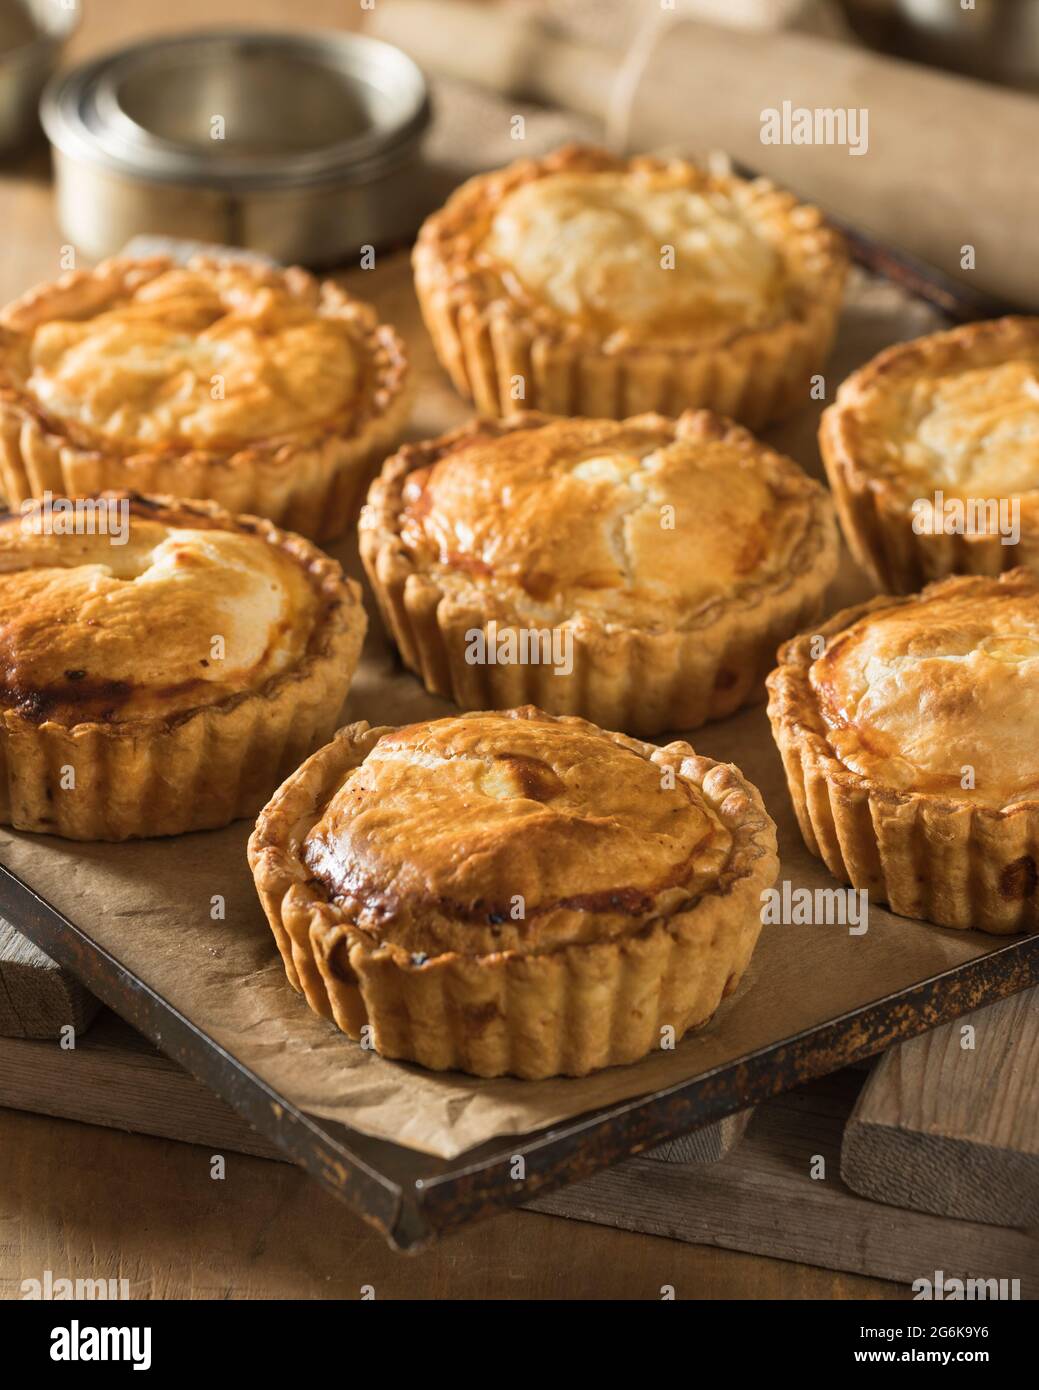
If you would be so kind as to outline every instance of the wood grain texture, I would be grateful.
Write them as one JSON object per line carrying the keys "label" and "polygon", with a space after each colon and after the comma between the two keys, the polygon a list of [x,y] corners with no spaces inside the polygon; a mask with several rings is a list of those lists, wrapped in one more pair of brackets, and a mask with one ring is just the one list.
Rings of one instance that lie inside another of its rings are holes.
{"label": "wood grain texture", "polygon": [[78,1036],[88,1028],[100,1005],[69,972],[60,967],[0,916],[0,1038],[43,1039],[57,1040],[61,1029],[71,1025]]}
{"label": "wood grain texture", "polygon": [[[903,1240],[915,1256],[919,1231],[909,1215],[850,1196],[836,1178],[841,1128],[862,1082],[862,1075],[850,1071],[759,1106],[749,1138],[733,1150],[734,1141],[748,1124],[750,1111],[712,1128],[723,1132],[675,1140],[668,1162],[645,1155],[603,1175],[533,1204],[537,1211],[744,1252],[904,1281],[933,1271],[926,1265],[909,1266]],[[206,1154],[282,1156],[229,1108],[107,1010],[73,1052],[65,1052],[50,1043],[0,1039],[0,1104],[203,1145]],[[927,1217],[922,1249],[934,1255],[934,1266],[952,1274],[966,1240],[976,1243],[982,1265],[970,1271],[1015,1278],[1029,1248],[1014,1231],[978,1238],[977,1228]],[[826,1180],[816,1183],[807,1174],[814,1154],[826,1160]],[[718,1158],[719,1148],[728,1147],[728,1157]]]}
{"label": "wood grain texture", "polygon": [[70,1051],[51,1043],[0,1037],[0,1106],[30,1111],[286,1161],[285,1153],[255,1131],[239,1114],[110,1011],[104,1010],[92,1030]]}
{"label": "wood grain texture", "polygon": [[[840,1180],[840,1137],[860,1079],[843,1072],[761,1105],[738,1151],[720,1164],[693,1166],[653,1163],[639,1157],[533,1203],[538,1211],[730,1249],[750,1250],[776,1258],[815,1263],[907,1284],[942,1269],[947,1277],[1020,1278],[1022,1299],[1039,1297],[1039,1238],[1034,1234],[903,1210],[894,1211],[856,1196]],[[825,1162],[825,1177],[812,1178],[812,1165]]]}
{"label": "wood grain texture", "polygon": [[1013,1226],[1039,1226],[1039,989],[1021,993],[892,1049],[879,1061],[860,1096],[843,1136],[841,1173],[849,1188],[873,1200],[967,1220]]}
{"label": "wood grain texture", "polygon": [[755,1111],[754,1106],[745,1110],[688,1134],[681,1136],[645,1153],[644,1158],[664,1162],[695,1164],[716,1163],[734,1151],[740,1142]]}
{"label": "wood grain texture", "polygon": [[210,1178],[210,1159],[215,1150],[0,1109],[0,1298],[19,1298],[21,1281],[50,1269],[56,1277],[128,1278],[131,1298],[240,1299],[357,1299],[367,1283],[380,1299],[597,1299],[658,1300],[665,1285],[683,1299],[869,1299],[905,1297],[896,1285],[520,1211],[479,1224],[414,1257],[395,1256],[383,1240],[296,1168],[244,1155],[228,1154],[225,1179]]}

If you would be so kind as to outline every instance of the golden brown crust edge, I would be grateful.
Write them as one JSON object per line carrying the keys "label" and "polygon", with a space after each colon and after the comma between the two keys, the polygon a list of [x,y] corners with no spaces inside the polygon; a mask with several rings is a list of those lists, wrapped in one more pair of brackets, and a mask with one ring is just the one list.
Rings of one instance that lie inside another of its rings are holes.
{"label": "golden brown crust edge", "polygon": [[[736,768],[697,756],[687,744],[641,745],[642,755],[698,781],[734,837],[730,861],[718,884],[685,911],[648,921],[642,932],[622,940],[563,946],[534,956],[508,952],[469,956],[451,952],[417,964],[392,946],[372,942],[345,922],[298,857],[298,844],[348,770],[358,765],[386,730],[361,723],[345,727],[286,781],[261,813],[249,844],[249,863],[289,979],[314,1009],[356,1040],[369,1027],[372,1046],[383,1056],[416,1062],[433,1070],[455,1069],[483,1077],[510,1075],[528,1079],[587,1074],[600,1068],[634,1062],[661,1045],[664,1028],[674,1029],[674,1041],[708,1020],[744,974],[761,929],[761,893],[772,884],[778,871],[775,830],[757,791]],[[640,746],[621,735],[609,735],[631,747]]]}
{"label": "golden brown crust edge", "polygon": [[[865,615],[914,602],[917,595],[900,598],[883,596],[838,612],[813,633],[803,633],[780,648],[779,664],[766,681],[769,692],[768,713],[801,833],[808,849],[823,860],[833,876],[885,903],[898,915],[921,919],[948,928],[1010,934],[1039,928],[1039,802],[1027,801],[999,810],[929,793],[896,789],[846,768],[834,755],[808,678],[814,637],[832,638]],[[955,576],[928,587],[927,593],[971,582],[971,576]]]}
{"label": "golden brown crust edge", "polygon": [[[40,285],[6,307],[0,333],[0,485],[10,507],[42,495],[87,496],[114,489],[214,501],[230,512],[261,515],[288,530],[322,541],[339,536],[356,518],[372,474],[403,431],[410,411],[411,386],[406,345],[391,326],[379,323],[375,311],[330,282],[322,282],[322,292],[339,314],[353,325],[369,366],[368,401],[354,432],[298,440],[255,441],[228,452],[159,448],[123,456],[99,442],[94,448],[66,437],[59,422],[42,414],[32,400],[2,379],[5,344],[20,320],[47,314],[49,302],[61,303],[63,312],[101,313],[143,279],[153,278],[176,265],[169,257],[138,259],[112,258],[91,270],[71,272],[53,283]],[[299,266],[283,270],[257,266],[250,268],[258,278],[275,276],[304,288],[318,283]],[[202,255],[189,264],[202,270],[220,263]]]}
{"label": "golden brown crust edge", "polygon": [[[818,267],[818,286],[801,314],[765,329],[741,331],[720,345],[695,351],[630,349],[606,352],[592,340],[488,299],[477,277],[460,276],[447,249],[459,221],[489,199],[499,200],[527,180],[564,172],[667,167],[668,161],[642,156],[627,161],[602,150],[571,144],[540,160],[519,160],[506,168],[469,179],[422,225],[413,254],[416,292],[437,356],[459,393],[472,401],[480,415],[507,416],[519,407],[556,414],[619,419],[649,411],[675,416],[689,408],[708,408],[755,429],[785,417],[805,403],[811,377],[821,370],[835,338],[848,260],[840,235],[826,227],[820,212],[761,178],[751,185],[763,215],[781,225],[804,246]],[[524,397],[518,404],[512,392],[517,377],[524,383]]]}
{"label": "golden brown crust edge", "polygon": [[[565,676],[546,664],[474,664],[466,660],[467,632],[495,616],[477,605],[455,602],[430,574],[416,569],[399,543],[396,495],[403,479],[478,433],[500,434],[549,422],[555,417],[529,412],[502,420],[475,420],[439,438],[403,446],[386,464],[371,488],[358,528],[361,557],[383,619],[406,665],[420,676],[429,692],[454,700],[462,709],[499,709],[531,704],[552,713],[582,716],[600,726],[647,737],[671,729],[691,730],[763,697],[763,679],[774,664],[776,647],[792,633],[821,617],[826,588],[835,573],[839,557],[837,529],[826,490],[805,478],[816,494],[810,523],[798,553],[804,563],[780,590],[761,586],[751,597],[728,605],[694,629],[654,631],[605,629],[589,619],[574,629],[573,670]],[[647,415],[653,424],[702,430],[712,438],[748,434],[739,426],[706,412],[689,412],[677,422]]]}
{"label": "golden brown crust edge", "polygon": [[822,414],[819,430],[819,445],[843,533],[856,561],[882,591],[906,595],[951,574],[995,576],[1023,563],[1035,564],[1037,557],[1026,545],[1004,545],[999,535],[914,533],[912,514],[898,488],[863,464],[860,443],[861,433],[855,414],[865,393],[891,378],[932,371],[946,361],[967,361],[976,345],[991,350],[993,343],[1010,342],[1031,326],[1031,337],[1039,333],[1039,321],[1014,316],[962,325],[955,329],[892,345],[844,380],[833,403]]}
{"label": "golden brown crust edge", "polygon": [[338,563],[303,539],[259,517],[233,516],[213,502],[154,496],[149,501],[180,513],[202,515],[232,528],[241,526],[287,551],[306,567],[317,590],[329,600],[321,644],[294,668],[271,678],[264,686],[172,718],[137,718],[120,724],[35,722],[10,709],[0,710],[0,822],[18,829],[87,841],[117,841],[216,828],[255,813],[281,779],[331,734],[361,653],[367,623],[358,583],[344,576]]}

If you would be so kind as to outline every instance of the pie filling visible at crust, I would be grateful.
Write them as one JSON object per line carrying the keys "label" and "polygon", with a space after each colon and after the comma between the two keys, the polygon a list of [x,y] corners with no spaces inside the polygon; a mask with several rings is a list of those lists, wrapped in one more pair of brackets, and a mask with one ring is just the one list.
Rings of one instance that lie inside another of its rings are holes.
{"label": "pie filling visible at crust", "polygon": [[[386,464],[361,518],[361,553],[378,600],[405,661],[435,693],[452,695],[461,705],[505,707],[528,699],[557,712],[576,713],[641,734],[688,727],[725,714],[757,695],[780,640],[817,615],[837,562],[836,530],[827,496],[793,462],[759,444],[747,431],[702,411],[673,421],[651,414],[620,422],[521,416],[506,422],[478,422],[435,441],[406,447]],[[554,660],[474,660],[472,634],[492,631],[552,633]]]}
{"label": "pie filling visible at crust", "polygon": [[844,248],[815,211],[767,183],[709,173],[689,163],[645,158],[622,160],[603,151],[570,145],[540,161],[524,160],[464,184],[421,230],[414,256],[417,291],[438,355],[459,389],[491,416],[526,408],[564,414],[622,418],[651,408],[671,415],[692,407],[708,407],[757,426],[807,401],[810,376],[822,366],[834,336],[846,266]]}
{"label": "pie filling visible at crust", "polygon": [[952,577],[906,599],[884,597],[837,615],[821,628],[826,650],[815,658],[811,636],[797,638],[780,653],[781,665],[769,678],[770,714],[804,837],[837,876],[874,892],[897,912],[949,926],[1004,932],[1028,929],[1039,923],[1039,577],[1021,567],[998,577]]}
{"label": "pie filling visible at crust", "polygon": [[1007,318],[972,324],[891,347],[843,382],[821,425],[820,443],[845,532],[856,558],[884,588],[903,593],[951,572],[996,574],[1023,562],[1033,563],[1039,538],[1039,318]]}
{"label": "pie filling visible at crust", "polygon": [[366,625],[357,585],[344,579],[338,565],[308,543],[257,518],[234,517],[212,504],[111,493],[89,501],[95,525],[67,534],[60,508],[0,520],[0,757],[4,772],[0,819],[19,827],[87,839],[117,839],[209,827],[254,811],[281,777],[330,733],[350,680]]}
{"label": "pie filling visible at crust", "polygon": [[579,1074],[639,1057],[658,1045],[667,1026],[679,1035],[708,1018],[745,969],[760,929],[760,894],[775,876],[774,829],[755,791],[734,769],[696,756],[686,743],[657,749],[575,719],[558,719],[530,708],[459,716],[395,729],[345,728],[285,783],[261,815],[250,844],[250,863],[289,975],[311,1004],[355,1038],[367,1022],[382,1054],[485,1075]]}
{"label": "pie filling visible at crust", "polygon": [[391,443],[403,421],[406,368],[402,344],[393,331],[331,282],[320,283],[298,268],[284,271],[244,262],[196,258],[186,268],[158,257],[142,261],[114,260],[30,292],[0,314],[0,476],[11,503],[49,492],[81,495],[113,485],[213,498],[237,510],[255,511],[314,535],[331,536],[346,525],[348,504],[356,508],[377,454]]}

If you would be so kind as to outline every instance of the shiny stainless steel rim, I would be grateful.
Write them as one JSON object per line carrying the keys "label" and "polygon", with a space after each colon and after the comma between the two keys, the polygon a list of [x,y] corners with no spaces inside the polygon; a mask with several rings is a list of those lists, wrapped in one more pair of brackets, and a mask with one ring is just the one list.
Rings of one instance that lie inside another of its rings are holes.
{"label": "shiny stainless steel rim", "polygon": [[[238,190],[282,188],[368,180],[408,157],[431,119],[427,85],[421,71],[403,52],[383,42],[362,36],[324,31],[310,34],[240,30],[211,30],[143,42],[82,65],[51,80],[41,100],[41,118],[49,140],[65,156],[137,179]],[[144,64],[156,64],[168,54],[190,62],[193,52],[203,61],[260,53],[288,56],[339,75],[347,89],[365,86],[379,96],[380,121],[364,133],[300,153],[222,159],[217,166],[194,149],[147,130],[122,108],[118,93],[123,79]]]}

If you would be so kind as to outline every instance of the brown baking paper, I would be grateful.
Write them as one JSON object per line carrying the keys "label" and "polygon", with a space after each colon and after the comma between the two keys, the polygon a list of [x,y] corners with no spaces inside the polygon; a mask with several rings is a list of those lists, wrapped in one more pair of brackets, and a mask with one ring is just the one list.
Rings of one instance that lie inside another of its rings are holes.
{"label": "brown baking paper", "polygon": [[[364,1050],[313,1013],[287,983],[244,858],[250,824],[239,823],[220,831],[118,845],[83,844],[0,829],[0,860],[210,1038],[297,1107],[368,1134],[448,1159],[497,1135],[529,1132],[594,1108],[677,1083],[994,949],[1003,940],[944,930],[898,918],[873,904],[865,936],[838,926],[765,926],[747,977],[711,1023],[670,1051],[584,1079],[486,1081],[394,1063]],[[782,869],[793,887],[833,887],[834,881],[802,845],[762,704],[691,736],[697,751],[737,764],[760,788],[779,829]],[[419,386],[412,431],[416,438],[435,434],[466,419],[466,411],[436,366],[414,302],[406,257],[398,256],[369,272],[353,272],[347,282],[401,328],[411,345]],[[828,369],[828,396],[846,373],[886,343],[934,328],[933,313],[890,285],[854,278],[838,349]],[[380,628],[369,594],[367,605],[373,628],[342,718],[388,725],[451,712],[452,705],[428,696],[415,678],[403,670]],[[769,437],[819,477],[821,469],[814,441],[818,407]],[[846,558],[829,607],[857,600],[867,589]],[[334,549],[353,574],[360,575],[354,540]],[[218,894],[227,906],[224,921],[211,920],[211,903]]]}

